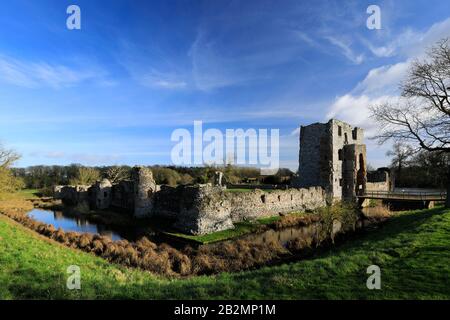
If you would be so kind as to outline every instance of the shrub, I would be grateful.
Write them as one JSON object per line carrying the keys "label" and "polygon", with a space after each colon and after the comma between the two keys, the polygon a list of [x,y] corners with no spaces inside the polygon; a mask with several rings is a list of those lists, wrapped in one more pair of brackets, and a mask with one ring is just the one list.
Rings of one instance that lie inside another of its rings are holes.
{"label": "shrub", "polygon": [[92,240],[92,235],[85,233],[83,234],[81,234],[79,238],[77,240],[78,247],[82,249],[86,249],[89,248],[90,245]]}
{"label": "shrub", "polygon": [[98,255],[101,255],[103,252],[105,247],[102,241],[95,239],[97,240],[93,240],[92,245],[92,251]]}
{"label": "shrub", "polygon": [[157,245],[149,240],[148,238],[144,236],[145,237],[140,238],[136,243],[137,247],[142,250],[151,249],[155,250],[157,247]]}
{"label": "shrub", "polygon": [[153,176],[157,184],[164,184],[172,186],[176,186],[177,184],[181,179],[181,177],[179,173],[173,169],[161,167],[152,167]]}
{"label": "shrub", "polygon": [[342,231],[350,228],[354,229],[359,216],[358,210],[356,208],[353,204],[345,202],[341,202],[325,207],[321,208],[317,210],[317,214],[319,215],[321,223],[321,228],[319,228],[317,245],[319,245],[324,241],[330,238],[333,240],[333,225],[336,220],[342,222]]}
{"label": "shrub", "polygon": [[277,230],[289,227],[300,226],[306,226],[311,224],[320,220],[320,216],[316,214],[298,215],[291,214],[282,217],[278,220],[274,222],[271,226]]}

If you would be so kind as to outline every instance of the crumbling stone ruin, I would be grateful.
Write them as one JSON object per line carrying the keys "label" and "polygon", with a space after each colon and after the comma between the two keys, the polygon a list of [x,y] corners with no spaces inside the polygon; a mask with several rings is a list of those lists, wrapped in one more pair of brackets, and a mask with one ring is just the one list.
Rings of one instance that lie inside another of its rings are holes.
{"label": "crumbling stone ruin", "polygon": [[147,216],[151,215],[154,195],[157,190],[157,186],[153,178],[153,175],[150,169],[143,167],[134,167],[132,174],[132,180],[121,181],[114,185],[107,179],[100,180],[91,186],[76,185],[78,186],[56,186],[54,189],[54,196],[58,199],[62,199],[63,203],[69,205],[77,205],[84,202],[92,209],[106,209],[110,208],[121,209],[125,211],[132,212],[136,217]]}
{"label": "crumbling stone ruin", "polygon": [[368,182],[367,183],[367,191],[393,191],[395,183],[394,176],[390,172],[390,168],[380,168],[375,171],[368,172],[367,175]]}
{"label": "crumbling stone ruin", "polygon": [[132,178],[134,189],[134,215],[137,217],[147,217],[152,215],[153,210],[154,194],[156,193],[157,187],[153,177],[152,171],[150,169],[142,167],[134,167],[132,174]]}
{"label": "crumbling stone ruin", "polygon": [[298,180],[294,182],[294,186],[302,187],[321,186],[327,193],[330,201],[335,201],[343,199],[348,200],[352,200],[360,190],[365,190],[366,184],[366,149],[363,143],[364,135],[363,129],[359,128],[354,128],[348,124],[338,120],[332,119],[326,123],[317,123],[301,127],[300,134],[299,171],[299,176]]}
{"label": "crumbling stone ruin", "polygon": [[123,181],[113,185],[105,179],[91,186],[67,186],[55,188],[55,197],[62,199],[65,204],[72,205],[79,205],[84,204],[92,209],[107,209],[120,210],[131,213],[137,218],[150,217],[157,217],[169,219],[174,221],[174,227],[185,233],[196,234],[206,234],[232,228],[236,222],[245,221],[297,211],[312,210],[326,205],[326,198],[323,189],[319,187],[313,187],[305,189],[274,190],[267,192],[260,190],[253,190],[246,192],[227,192],[224,187],[209,184],[171,187],[167,186],[157,186],[149,169],[141,167],[135,167],[133,172],[131,181]]}
{"label": "crumbling stone ruin", "polygon": [[94,203],[95,208],[100,209],[106,209],[111,206],[112,198],[112,184],[108,179],[104,179],[99,182],[95,183],[93,186],[88,189],[89,197],[92,200],[89,202]]}
{"label": "crumbling stone ruin", "polygon": [[217,186],[222,186],[223,174],[224,173],[220,171],[216,171],[214,175],[214,185]]}
{"label": "crumbling stone ruin", "polygon": [[325,206],[333,201],[346,200],[354,201],[359,192],[363,192],[368,188],[376,188],[380,190],[388,187],[389,174],[381,172],[372,175],[376,182],[367,182],[366,155],[366,147],[363,143],[363,130],[333,119],[324,124],[318,123],[302,127],[300,137],[299,178],[291,187],[285,190],[273,189],[268,192],[258,189],[241,192],[227,192],[222,183],[223,174],[219,171],[215,173],[214,184],[180,186],[174,187],[156,185],[151,170],[144,167],[134,167],[130,180],[112,184],[105,179],[91,186],[56,186],[54,195],[68,205],[84,204],[91,209],[112,209],[132,213],[136,218],[157,217],[173,220],[175,227],[183,232],[193,234],[204,234],[233,228],[233,223],[299,211],[313,210]]}
{"label": "crumbling stone ruin", "polygon": [[258,189],[246,192],[228,192],[224,189],[219,187],[208,185],[202,185],[200,186],[178,187],[172,189],[180,189],[182,195],[174,199],[175,203],[181,199],[179,203],[180,207],[176,208],[172,214],[178,217],[175,226],[179,229],[192,234],[203,234],[228,229],[233,227],[233,223],[258,219],[298,211],[313,210],[326,205],[326,198],[323,189],[319,187],[315,187],[304,189],[274,190],[267,192]]}

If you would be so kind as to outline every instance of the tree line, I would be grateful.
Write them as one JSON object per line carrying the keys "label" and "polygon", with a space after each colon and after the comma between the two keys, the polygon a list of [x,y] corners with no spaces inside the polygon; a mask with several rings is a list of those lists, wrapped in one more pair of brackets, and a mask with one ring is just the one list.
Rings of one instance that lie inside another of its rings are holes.
{"label": "tree line", "polygon": [[[49,166],[41,165],[24,168],[11,168],[12,176],[13,176],[23,181],[24,187],[32,189],[49,189],[56,185],[90,185],[101,179],[105,178],[109,179],[112,183],[117,183],[118,181],[130,179],[132,167],[128,166],[118,166],[88,167],[77,164],[73,164],[66,166],[53,165]],[[216,167],[212,166],[198,167],[156,166],[149,166],[153,173],[154,178],[157,184],[165,184],[171,186],[213,182],[216,170],[224,173],[224,182],[234,184],[251,181],[254,183],[288,184],[290,177],[294,174],[288,169],[280,169],[276,175],[270,176],[261,176],[259,168],[243,167],[238,167],[230,165],[223,167]]]}
{"label": "tree line", "polygon": [[416,150],[409,145],[402,143],[395,143],[387,155],[391,157],[391,172],[395,176],[395,187],[414,188],[441,189],[446,189],[448,181],[448,165],[450,161],[448,154],[443,152],[430,152],[422,150]]}

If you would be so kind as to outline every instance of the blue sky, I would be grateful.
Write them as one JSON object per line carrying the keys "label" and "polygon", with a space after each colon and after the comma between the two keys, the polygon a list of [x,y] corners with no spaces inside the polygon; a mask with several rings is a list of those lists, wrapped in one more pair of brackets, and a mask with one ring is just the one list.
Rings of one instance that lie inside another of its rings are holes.
{"label": "blue sky", "polygon": [[[280,160],[283,167],[297,168],[298,162],[298,126],[304,124],[337,118],[365,128],[369,137],[374,131],[374,125],[368,117],[367,106],[398,96],[397,85],[414,59],[422,57],[426,48],[441,38],[450,36],[450,2],[443,1],[255,1],[134,1],[114,0],[105,1],[65,0],[16,1],[0,4],[0,139],[4,145],[17,149],[23,156],[17,165],[82,163],[87,165],[136,164],[170,164],[171,134],[177,128],[192,129],[194,120],[202,120],[205,128],[278,128],[281,136]],[[381,7],[382,30],[369,30],[366,26],[366,9],[371,3]],[[81,30],[68,30],[66,26],[66,7],[76,3],[81,9]],[[372,141],[368,141],[369,162],[375,166],[385,165],[388,161],[385,157],[387,146],[379,147]]]}

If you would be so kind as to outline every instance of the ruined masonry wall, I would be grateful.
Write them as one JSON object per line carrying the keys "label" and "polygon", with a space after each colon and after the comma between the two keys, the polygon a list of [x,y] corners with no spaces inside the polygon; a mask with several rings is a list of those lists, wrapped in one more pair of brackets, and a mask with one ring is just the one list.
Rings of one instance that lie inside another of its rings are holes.
{"label": "ruined masonry wall", "polygon": [[[306,211],[315,209],[326,205],[326,194],[323,188],[315,187],[296,189],[264,191],[258,189],[247,192],[228,192],[223,187],[209,185],[181,186],[175,187],[165,186],[157,187],[149,170],[136,167],[133,174],[133,183],[127,182],[122,182],[111,187],[105,180],[91,187],[87,186],[69,186],[55,188],[55,194],[67,204],[74,205],[82,203],[90,203],[92,207],[105,209],[108,204],[112,207],[128,209],[137,217],[159,217],[173,220],[176,228],[183,232],[193,234],[205,234],[233,228],[235,222],[250,220],[298,211]],[[88,189],[91,193],[90,198]]]}
{"label": "ruined masonry wall", "polygon": [[366,189],[368,192],[373,191],[386,191],[384,192],[390,191],[390,186],[389,182],[368,182],[367,185]]}
{"label": "ruined masonry wall", "polygon": [[[327,124],[330,126],[332,145],[332,168],[331,186],[333,197],[339,199],[349,191],[345,189],[345,181],[341,184],[340,179],[345,179],[344,174],[344,159],[349,157],[345,157],[345,152],[344,147],[348,145],[363,145],[364,135],[363,130],[359,128],[354,128],[350,125],[344,122],[333,119]],[[339,153],[342,153],[343,157],[339,158]]]}
{"label": "ruined masonry wall", "polygon": [[237,222],[249,219],[255,219],[298,211],[312,210],[321,207],[326,206],[326,196],[324,190],[320,187],[311,187],[309,188],[281,190],[276,190],[269,192],[265,192],[260,190],[256,190],[249,192],[231,193],[227,193],[228,198],[231,206],[230,211],[231,217],[233,222]]}
{"label": "ruined masonry wall", "polygon": [[319,186],[326,187],[328,183],[327,179],[323,179],[323,175],[329,174],[330,169],[323,167],[323,162],[321,149],[318,146],[326,149],[328,141],[327,125],[323,124],[317,123],[307,126],[302,126],[300,133],[300,148],[301,152],[299,154],[299,171],[300,177],[297,186],[302,187]]}
{"label": "ruined masonry wall", "polygon": [[392,187],[392,184],[390,175],[388,171],[382,170],[376,170],[378,171],[369,172],[367,177],[368,179],[366,191],[391,191]]}
{"label": "ruined masonry wall", "polygon": [[194,234],[204,234],[233,228],[233,223],[266,217],[298,211],[312,210],[326,205],[326,196],[324,190],[319,187],[314,187],[303,189],[275,190],[267,193],[261,190],[255,190],[247,192],[228,192],[220,187],[209,185],[201,185],[199,186],[185,186],[173,187],[163,186],[156,195],[153,215],[162,217],[175,219],[175,227],[184,232]]}
{"label": "ruined masonry wall", "polygon": [[204,185],[200,186],[193,186],[182,188],[181,206],[176,216],[176,220],[174,227],[184,232],[192,234],[206,234],[223,230],[230,229],[234,227],[231,217],[230,210],[230,204],[222,188],[209,185]]}
{"label": "ruined masonry wall", "polygon": [[[293,186],[298,187],[304,187],[319,186],[323,187],[331,199],[336,201],[342,199],[342,197],[352,193],[349,189],[353,179],[349,174],[352,170],[345,170],[345,148],[352,145],[358,146],[363,145],[364,133],[361,128],[354,128],[350,125],[338,120],[332,119],[326,123],[317,123],[306,126],[302,126],[300,132],[299,175],[298,181],[294,181]],[[350,179],[349,183],[346,183],[345,179]],[[352,160],[350,157],[346,160]]]}
{"label": "ruined masonry wall", "polygon": [[157,187],[153,177],[152,171],[150,169],[143,167],[133,167],[132,178],[134,182],[134,215],[137,217],[147,217],[152,215],[154,202],[154,195],[157,191]]}

